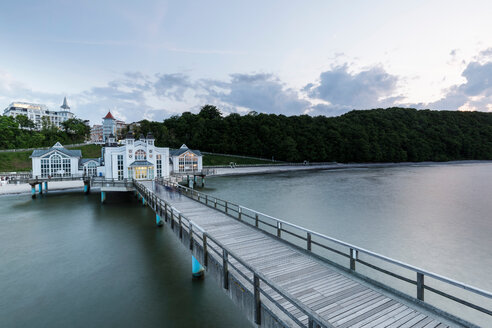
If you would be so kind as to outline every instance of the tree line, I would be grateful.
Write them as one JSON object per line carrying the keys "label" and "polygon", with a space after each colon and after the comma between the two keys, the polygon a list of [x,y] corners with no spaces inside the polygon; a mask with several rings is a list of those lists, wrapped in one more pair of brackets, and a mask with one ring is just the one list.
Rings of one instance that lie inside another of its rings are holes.
{"label": "tree line", "polygon": [[62,128],[60,129],[50,122],[49,117],[42,117],[41,129],[37,130],[34,122],[24,115],[19,115],[14,118],[9,116],[0,116],[0,149],[30,148],[39,147],[46,147],[51,146],[57,142],[64,144],[71,144],[84,142],[90,134],[90,129],[81,119],[69,119],[61,123]]}
{"label": "tree line", "polygon": [[362,110],[354,110],[338,117],[312,116],[307,115],[289,116],[251,112],[247,115],[231,114],[224,117],[216,106],[204,105],[198,114],[188,112],[168,118],[162,122],[141,121],[135,132],[146,134],[152,131],[158,146],[178,147],[184,143],[190,148],[211,152],[244,155],[294,162],[309,161],[364,162],[401,162],[465,160],[492,160],[492,113],[474,112],[418,110],[405,108],[397,108]]}

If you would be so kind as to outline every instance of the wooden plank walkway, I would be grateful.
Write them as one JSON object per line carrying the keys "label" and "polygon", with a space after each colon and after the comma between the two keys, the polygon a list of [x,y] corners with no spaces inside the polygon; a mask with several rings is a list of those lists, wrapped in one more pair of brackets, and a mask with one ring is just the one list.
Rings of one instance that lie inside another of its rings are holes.
{"label": "wooden plank walkway", "polygon": [[[154,189],[154,194],[174,207],[189,219],[207,231],[208,235],[226,246],[249,265],[295,297],[300,302],[312,310],[335,327],[421,327],[429,328],[438,327],[462,327],[415,304],[402,299],[356,278],[288,245],[288,244],[266,234],[223,213],[162,186],[158,185]],[[271,288],[266,286],[262,289],[277,302],[286,308],[300,321],[308,326],[308,317]],[[241,264],[232,260],[231,264],[241,271]],[[152,189],[152,183],[145,183],[147,188]],[[252,280],[252,274],[246,274]]]}

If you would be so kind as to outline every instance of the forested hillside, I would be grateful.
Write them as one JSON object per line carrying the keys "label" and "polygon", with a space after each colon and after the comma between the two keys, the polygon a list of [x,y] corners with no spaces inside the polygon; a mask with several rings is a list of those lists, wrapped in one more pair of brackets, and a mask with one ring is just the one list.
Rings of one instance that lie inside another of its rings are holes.
{"label": "forested hillside", "polygon": [[64,144],[83,143],[90,133],[90,128],[84,124],[84,122],[78,119],[70,119],[62,123],[62,129],[59,129],[50,123],[49,120],[44,120],[42,129],[38,132],[33,129],[36,125],[24,115],[20,115],[14,118],[6,116],[0,116],[0,149],[12,149],[25,148],[44,147],[51,146],[57,142]]}
{"label": "forested hillside", "polygon": [[473,159],[492,159],[492,113],[476,112],[438,111],[397,108],[352,111],[339,117],[310,116],[306,115],[288,117],[283,115],[250,113],[243,116],[233,114],[223,117],[215,106],[205,105],[199,114],[185,113],[179,116],[174,116],[161,123],[157,122],[142,121],[137,133],[153,132],[159,146],[179,147],[183,142],[191,148],[212,152],[254,156],[289,161],[385,162],[420,161],[439,161]]}

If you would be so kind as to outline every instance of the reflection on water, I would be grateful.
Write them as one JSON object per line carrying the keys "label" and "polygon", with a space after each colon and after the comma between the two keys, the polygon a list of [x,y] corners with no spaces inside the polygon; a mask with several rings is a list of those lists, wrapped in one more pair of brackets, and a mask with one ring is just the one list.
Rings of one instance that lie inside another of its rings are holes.
{"label": "reflection on water", "polygon": [[130,195],[108,194],[108,203],[102,206],[99,202],[99,194],[85,196],[80,192],[51,192],[32,201],[30,195],[0,196],[0,327],[7,327],[234,327],[247,327],[251,326],[213,280],[191,281],[191,255],[166,228],[156,230],[154,216],[150,209],[143,207]]}

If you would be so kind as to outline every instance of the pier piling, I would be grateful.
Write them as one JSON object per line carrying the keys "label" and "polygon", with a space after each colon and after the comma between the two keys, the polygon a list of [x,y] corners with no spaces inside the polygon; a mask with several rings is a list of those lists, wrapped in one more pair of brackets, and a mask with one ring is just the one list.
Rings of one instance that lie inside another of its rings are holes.
{"label": "pier piling", "polygon": [[203,277],[204,273],[204,269],[203,267],[193,255],[192,256],[192,277],[195,279],[199,279]]}

